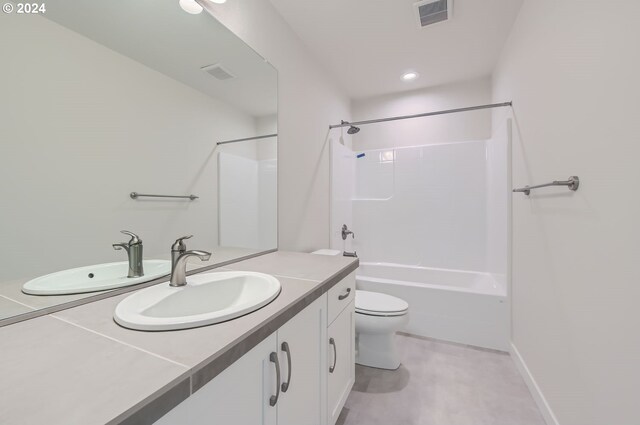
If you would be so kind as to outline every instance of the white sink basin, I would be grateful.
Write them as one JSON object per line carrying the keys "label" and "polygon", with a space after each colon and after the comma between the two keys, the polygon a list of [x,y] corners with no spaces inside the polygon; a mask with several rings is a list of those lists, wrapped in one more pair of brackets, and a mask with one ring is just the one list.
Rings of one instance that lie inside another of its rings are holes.
{"label": "white sink basin", "polygon": [[271,302],[279,295],[281,288],[280,282],[273,276],[252,272],[212,272],[188,276],[187,285],[180,287],[171,287],[168,282],[143,289],[127,297],[117,305],[114,316],[115,321],[121,326],[132,329],[150,331],[156,331],[185,329],[209,325],[233,319],[257,310]]}
{"label": "white sink basin", "polygon": [[40,295],[58,295],[86,293],[118,288],[129,286],[149,281],[169,274],[171,269],[171,262],[164,260],[143,260],[144,277],[128,278],[128,262],[109,263],[82,267],[53,273],[33,279],[23,285],[22,290],[25,294]]}

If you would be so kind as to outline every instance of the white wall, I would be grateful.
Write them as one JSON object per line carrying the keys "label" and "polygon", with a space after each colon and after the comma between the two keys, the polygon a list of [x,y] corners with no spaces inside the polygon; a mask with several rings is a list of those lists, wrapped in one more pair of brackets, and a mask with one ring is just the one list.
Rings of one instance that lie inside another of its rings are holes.
{"label": "white wall", "polygon": [[[353,137],[353,150],[360,150],[407,146],[473,140],[484,140],[491,137],[491,110],[476,111],[381,123],[362,126],[362,131]],[[462,82],[435,87],[357,100],[352,103],[353,121],[365,120],[415,114],[441,110],[486,104],[491,102],[491,81],[489,77],[482,79]]]}
{"label": "white wall", "polygon": [[[574,175],[581,177],[581,187],[575,194],[563,188],[549,188],[533,192],[529,198],[520,193],[513,196],[513,319],[512,340],[556,418],[561,425],[639,424],[640,360],[640,270],[637,265],[640,257],[640,199],[634,191],[640,176],[640,126],[638,102],[640,95],[639,2],[633,1],[602,2],[569,0],[525,0],[494,76],[494,100],[512,99],[514,103],[513,186],[541,183]],[[496,113],[496,122],[504,120],[504,110]],[[555,421],[547,410],[548,421]]]}
{"label": "white wall", "polygon": [[[124,254],[113,250],[111,244],[126,239],[118,232],[124,228],[139,233],[145,243],[145,258],[166,257],[173,239],[180,235],[195,234],[194,244],[203,249],[213,249],[217,244],[217,175],[213,141],[240,135],[254,135],[255,119],[40,16],[19,17],[2,14],[0,18],[0,49],[2,56],[0,78],[3,82],[0,135],[0,200],[0,233],[5,243],[0,244],[1,280],[29,276],[71,267],[99,262],[127,260]],[[129,199],[130,191],[175,194],[196,194],[201,198],[195,202]],[[255,156],[255,146],[224,148]]]}
{"label": "white wall", "polygon": [[329,247],[329,198],[330,190],[329,141],[328,125],[350,118],[350,105],[348,99],[309,52],[307,48],[267,0],[245,0],[228,2],[223,5],[208,4],[207,8],[218,19],[274,65],[278,69],[279,83],[278,145],[279,249],[307,251]]}

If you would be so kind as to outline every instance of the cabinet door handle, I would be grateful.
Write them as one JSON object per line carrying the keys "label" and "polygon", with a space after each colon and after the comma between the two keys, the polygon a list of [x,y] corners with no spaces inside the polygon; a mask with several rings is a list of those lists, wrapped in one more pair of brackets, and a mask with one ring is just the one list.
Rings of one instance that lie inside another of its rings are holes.
{"label": "cabinet door handle", "polygon": [[343,300],[350,296],[351,288],[347,288],[346,290],[346,294],[342,295],[341,294],[338,298],[339,300]]}
{"label": "cabinet door handle", "polygon": [[287,355],[288,372],[287,381],[282,383],[281,387],[282,393],[287,392],[288,389],[291,381],[292,367],[292,363],[291,354],[288,343],[284,341],[281,345],[281,350],[285,352]]}
{"label": "cabinet door handle", "polygon": [[329,344],[333,346],[334,357],[334,361],[332,366],[329,368],[329,372],[332,373],[336,370],[335,369],[337,362],[337,349],[336,344],[334,338],[330,338],[329,343]]}
{"label": "cabinet door handle", "polygon": [[280,373],[280,367],[278,357],[276,352],[272,352],[270,355],[270,361],[275,364],[277,380],[277,386],[276,394],[270,397],[270,406],[275,406],[278,401],[280,393],[281,382]]}

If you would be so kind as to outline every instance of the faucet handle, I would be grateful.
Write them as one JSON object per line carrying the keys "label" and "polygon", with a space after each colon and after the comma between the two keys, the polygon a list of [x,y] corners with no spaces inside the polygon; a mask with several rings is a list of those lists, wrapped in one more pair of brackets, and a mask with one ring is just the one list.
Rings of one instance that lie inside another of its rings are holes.
{"label": "faucet handle", "polygon": [[125,230],[123,230],[120,232],[126,235],[131,236],[131,238],[128,243],[129,246],[139,244],[143,243],[142,242],[142,241],[135,233]]}
{"label": "faucet handle", "polygon": [[171,250],[174,251],[185,252],[186,250],[186,245],[184,242],[185,239],[189,239],[193,237],[193,235],[187,235],[189,236],[184,236],[177,239],[171,247]]}
{"label": "faucet handle", "polygon": [[341,231],[342,239],[345,240],[346,240],[348,235],[350,234],[354,240],[355,238],[355,233],[348,229],[348,228],[346,224],[343,224]]}

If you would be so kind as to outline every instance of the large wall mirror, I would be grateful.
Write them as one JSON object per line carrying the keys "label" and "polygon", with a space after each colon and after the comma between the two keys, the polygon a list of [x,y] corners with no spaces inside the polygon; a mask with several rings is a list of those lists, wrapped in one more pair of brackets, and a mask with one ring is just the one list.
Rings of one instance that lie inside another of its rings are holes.
{"label": "large wall mirror", "polygon": [[213,252],[209,262],[194,261],[189,268],[207,268],[277,248],[277,70],[207,13],[187,15],[175,0],[57,0],[47,3],[44,14],[0,14],[0,122],[0,325],[134,288],[171,273],[171,246],[178,237],[194,235],[183,243],[189,248]]}

